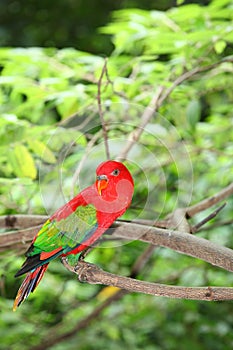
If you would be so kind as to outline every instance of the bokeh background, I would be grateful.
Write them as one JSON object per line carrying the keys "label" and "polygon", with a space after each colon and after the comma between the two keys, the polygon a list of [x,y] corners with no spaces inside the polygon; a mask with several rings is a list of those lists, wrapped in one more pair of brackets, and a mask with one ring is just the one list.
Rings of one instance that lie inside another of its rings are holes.
{"label": "bokeh background", "polygon": [[[143,112],[160,85],[170,89],[178,77],[199,67],[211,66],[177,85],[147,125],[142,136],[128,156],[127,163],[135,178],[135,193],[132,205],[123,219],[163,219],[177,208],[193,204],[220,191],[232,182],[233,126],[232,110],[233,102],[232,56],[233,52],[233,4],[231,0],[193,1],[79,0],[35,1],[0,0],[0,11],[0,208],[1,215],[28,214],[48,215],[81,189],[95,180],[95,166],[106,158],[96,99],[98,82],[104,63],[104,58],[108,57],[108,76],[103,76],[102,89],[103,112],[107,123],[111,157],[116,157],[122,150],[128,136],[140,123]],[[23,254],[29,243],[24,241],[13,245],[0,245],[0,350],[19,350],[104,349],[187,350],[223,350],[233,348],[233,303],[177,300],[132,293],[114,298],[115,289],[79,283],[58,261],[52,263],[38,289],[16,312],[12,313],[12,304],[22,279],[15,279],[14,275],[24,261]],[[136,277],[148,281],[187,286],[233,286],[232,273],[198,260],[164,248],[155,248],[143,270]],[[135,261],[147,248],[146,244],[137,241],[124,244],[105,242],[89,254],[88,259],[108,271],[126,276],[131,274]],[[202,227],[197,234],[218,244],[233,248],[232,229],[232,216],[233,200],[231,195],[227,200],[227,205],[214,220]],[[189,221],[194,226],[212,211],[213,207]],[[12,229],[4,226],[4,219],[0,228],[2,234]],[[77,180],[78,164],[84,160],[83,165]]]}

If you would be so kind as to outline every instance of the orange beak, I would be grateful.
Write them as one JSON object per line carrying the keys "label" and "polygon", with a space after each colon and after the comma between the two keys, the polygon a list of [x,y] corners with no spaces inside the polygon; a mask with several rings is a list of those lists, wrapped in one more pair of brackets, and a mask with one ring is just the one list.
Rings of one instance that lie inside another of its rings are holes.
{"label": "orange beak", "polygon": [[108,179],[106,175],[98,175],[97,178],[96,184],[98,193],[99,193],[100,196],[101,194],[103,189],[107,189],[106,188],[108,184]]}

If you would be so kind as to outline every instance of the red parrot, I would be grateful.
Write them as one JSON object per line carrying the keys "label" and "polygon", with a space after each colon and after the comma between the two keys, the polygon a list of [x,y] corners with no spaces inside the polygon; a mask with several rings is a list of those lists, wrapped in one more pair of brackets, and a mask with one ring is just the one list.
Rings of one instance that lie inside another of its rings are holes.
{"label": "red parrot", "polygon": [[58,210],[47,220],[34,238],[29,248],[25,254],[26,259],[20,270],[16,273],[15,278],[26,273],[27,274],[19,289],[14,303],[13,310],[15,311],[20,304],[33,292],[41,280],[47,268],[50,261],[58,257],[63,257],[72,254],[78,254],[78,255],[97,240],[112,224],[116,219],[124,213],[131,203],[134,187],[134,183],[131,175],[127,168],[121,163],[116,161],[107,161],[100,164],[96,170],[96,182],[82,191],[76,196]]}

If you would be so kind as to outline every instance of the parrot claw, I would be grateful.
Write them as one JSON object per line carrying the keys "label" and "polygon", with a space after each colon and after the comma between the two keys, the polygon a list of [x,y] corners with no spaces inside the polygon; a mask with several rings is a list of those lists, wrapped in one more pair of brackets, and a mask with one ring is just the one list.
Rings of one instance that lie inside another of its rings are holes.
{"label": "parrot claw", "polygon": [[61,260],[62,264],[66,266],[68,264],[68,260],[67,257],[61,257]]}
{"label": "parrot claw", "polygon": [[68,270],[72,272],[74,272],[74,268],[71,266],[69,264],[67,257],[61,257],[61,261],[64,267]]}
{"label": "parrot claw", "polygon": [[89,281],[91,274],[94,274],[99,268],[94,264],[87,262],[83,261],[79,261],[79,263],[75,266],[74,270],[78,275],[78,280],[81,282],[85,282]]}
{"label": "parrot claw", "polygon": [[79,256],[78,261],[83,261],[85,258],[89,253],[92,249],[92,247],[87,247],[87,248],[83,250]]}

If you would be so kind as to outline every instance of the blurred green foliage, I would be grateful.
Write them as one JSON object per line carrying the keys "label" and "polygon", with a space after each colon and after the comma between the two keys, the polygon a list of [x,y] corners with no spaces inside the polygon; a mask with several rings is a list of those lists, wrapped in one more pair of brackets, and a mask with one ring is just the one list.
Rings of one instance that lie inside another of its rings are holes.
{"label": "blurred green foliage", "polygon": [[[40,2],[33,0],[28,1],[24,0],[1,0],[0,5],[1,20],[0,25],[0,45],[17,47],[21,46],[58,47],[56,48],[74,47],[80,50],[95,53],[109,55],[113,48],[110,38],[105,35],[100,35],[97,29],[101,26],[106,24],[111,18],[112,11],[124,8],[133,8],[165,10],[175,5],[176,1],[172,0],[157,0],[156,2],[152,0],[120,0],[116,1],[102,0],[97,1],[87,0],[70,0],[66,2],[62,0],[52,1],[41,0]],[[191,0],[193,2],[207,4],[210,0]],[[187,4],[190,0],[185,0]]]}
{"label": "blurred green foliage", "polygon": [[[215,0],[205,7],[193,4],[172,8],[165,12],[127,9],[114,12],[112,22],[100,29],[102,33],[111,36],[114,49],[107,62],[108,74],[102,81],[102,96],[104,116],[107,123],[111,158],[116,157],[124,147],[128,134],[140,124],[143,112],[160,85],[170,88],[179,76],[193,69],[214,65],[211,69],[198,73],[175,88],[146,127],[140,140],[129,153],[127,163],[135,178],[135,193],[132,206],[125,215],[125,219],[144,218],[155,219],[164,217],[175,208],[197,202],[223,188],[232,181],[233,128],[232,109],[233,102],[232,51],[233,34],[232,27],[233,8],[230,0]],[[1,48],[0,53],[1,74],[0,79],[0,211],[2,215],[18,213],[50,214],[79,190],[94,181],[96,165],[106,158],[96,99],[98,82],[104,62],[102,57],[70,48],[63,49],[47,48]],[[106,309],[101,316],[86,328],[50,348],[54,350],[67,349],[103,349],[111,345],[111,349],[170,349],[231,349],[233,345],[233,313],[231,302],[203,302],[166,299],[134,294],[130,294]],[[102,287],[81,284],[57,262],[52,263],[38,289],[14,314],[11,309],[14,297],[21,281],[13,277],[23,260],[21,252],[7,251],[1,254],[0,271],[1,275],[0,292],[0,349],[31,349],[51,336],[55,337],[70,331],[102,302],[98,293]],[[161,248],[156,250],[148,265],[138,277],[147,280],[173,284],[195,286],[208,285],[231,286],[233,281],[232,274],[198,260]],[[137,242],[132,242],[125,245],[101,244],[87,258],[105,269],[123,275],[129,274],[131,266],[147,245]],[[233,199],[229,198],[223,211],[200,234],[204,237],[232,248],[232,216]],[[88,150],[88,156],[83,165],[78,182],[75,177],[76,168]],[[195,218],[194,223],[208,215],[208,211]]]}

